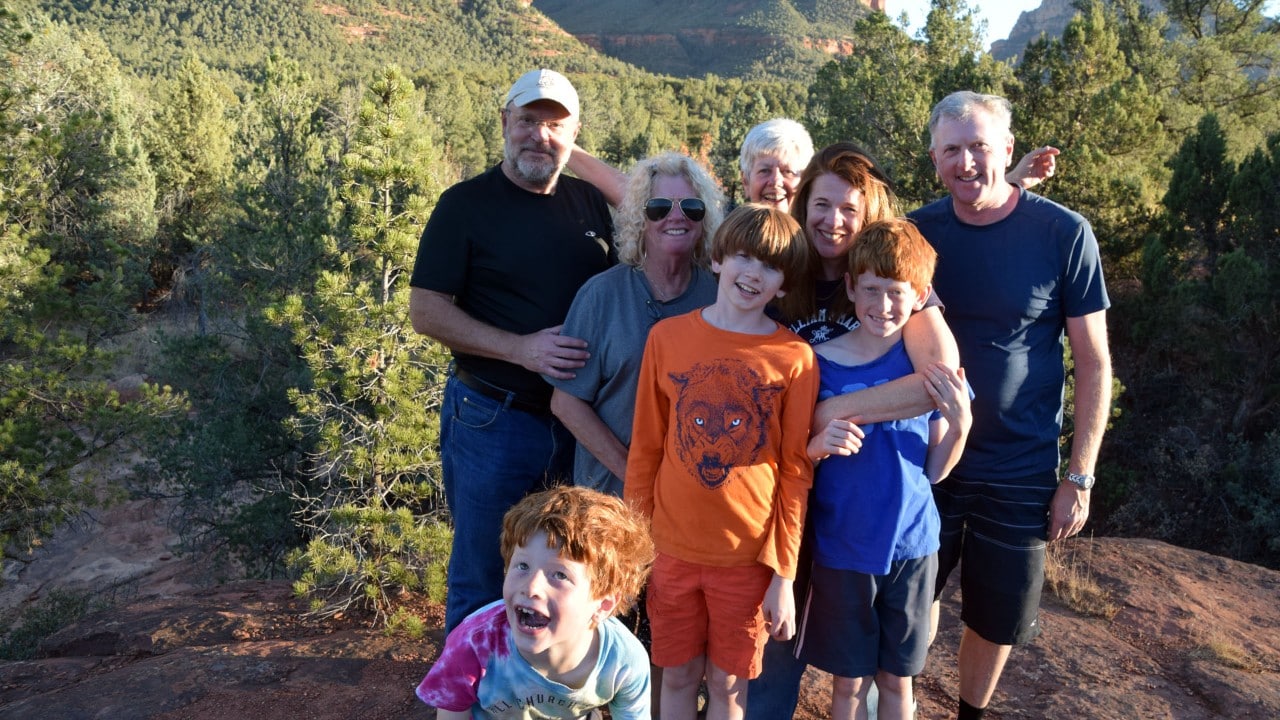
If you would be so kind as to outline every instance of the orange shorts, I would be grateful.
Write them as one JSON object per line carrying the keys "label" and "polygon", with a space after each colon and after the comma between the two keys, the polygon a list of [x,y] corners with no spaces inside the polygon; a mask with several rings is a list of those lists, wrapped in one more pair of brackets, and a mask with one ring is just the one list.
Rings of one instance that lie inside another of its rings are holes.
{"label": "orange shorts", "polygon": [[740,567],[718,567],[686,562],[658,552],[649,582],[646,602],[652,633],[651,661],[659,667],[676,667],[704,655],[718,668],[733,676],[755,678],[760,674],[763,649],[768,638],[761,607],[764,596],[773,576],[771,568],[758,564]]}

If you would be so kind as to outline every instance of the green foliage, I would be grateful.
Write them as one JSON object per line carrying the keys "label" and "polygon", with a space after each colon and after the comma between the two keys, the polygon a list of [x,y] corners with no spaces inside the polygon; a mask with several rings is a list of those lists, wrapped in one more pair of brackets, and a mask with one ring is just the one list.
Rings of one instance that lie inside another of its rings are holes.
{"label": "green foliage", "polygon": [[424,619],[414,614],[405,608],[397,608],[387,622],[386,633],[390,635],[401,633],[414,640],[419,640],[426,634],[426,623]]}
{"label": "green foliage", "polygon": [[174,439],[151,454],[142,477],[151,479],[149,490],[176,494],[180,502],[172,520],[187,550],[209,557],[211,566],[224,574],[240,572],[256,576],[270,576],[282,571],[286,552],[306,540],[293,521],[290,497],[297,480],[297,466],[304,447],[282,424],[292,411],[286,389],[307,382],[308,373],[293,354],[289,334],[259,321],[249,322],[240,341],[226,335],[200,334],[184,328],[163,338],[164,356],[155,371],[188,392],[194,411],[176,424]]}
{"label": "green foliage", "polygon": [[1233,557],[1269,559],[1272,566],[1280,559],[1280,431],[1271,431],[1261,442],[1251,443],[1233,437],[1231,462],[1223,474],[1225,497],[1239,523],[1229,526]]}
{"label": "green foliage", "polygon": [[263,308],[314,283],[329,211],[325,203],[331,193],[320,116],[320,98],[296,65],[273,55],[261,69],[260,81],[240,108],[238,127],[228,107],[229,93],[199,61],[186,62],[177,81],[162,87],[168,100],[152,130],[153,155],[160,170],[163,248],[150,268],[167,290],[164,314],[156,318],[173,324],[162,337],[165,353],[157,371],[190,395],[194,412],[178,425],[175,439],[148,458],[147,483],[181,498],[173,520],[188,551],[201,552],[221,574],[273,575],[283,570],[285,554],[306,539],[290,518],[294,509],[289,499],[299,479],[298,464],[307,447],[282,424],[293,411],[286,391],[309,381],[309,371],[297,355],[290,332],[265,319]]}
{"label": "green foliage", "polygon": [[1228,137],[1241,154],[1263,143],[1264,138],[1280,126],[1280,47],[1280,34],[1276,30],[1276,21],[1265,14],[1267,3],[1257,1],[1185,0],[1167,4],[1166,10],[1170,24],[1177,34],[1164,50],[1177,59],[1177,76],[1171,79],[1172,102],[1168,110],[1170,128],[1179,135],[1190,133],[1205,113],[1216,113]]}
{"label": "green foliage", "polygon": [[355,0],[332,4],[295,2],[291,0],[243,0],[195,4],[181,0],[151,0],[144,4],[123,0],[40,0],[39,7],[55,20],[96,32],[117,52],[123,62],[144,77],[174,77],[189,58],[197,57],[225,81],[232,82],[261,67],[273,51],[300,61],[324,83],[332,84],[355,77],[370,77],[388,62],[414,60],[414,70],[450,71],[457,68],[532,67],[553,57],[576,72],[603,70],[615,73],[625,70],[623,63],[598,56],[577,40],[553,27],[538,9],[514,2],[457,2],[453,0],[399,0],[383,3]]}
{"label": "green foliage", "polygon": [[217,81],[202,62],[192,59],[181,64],[176,81],[168,85],[163,95],[164,101],[152,124],[149,143],[157,176],[158,204],[161,214],[157,251],[151,262],[150,273],[159,288],[177,293],[178,299],[196,304],[200,308],[203,332],[207,308],[201,304],[205,287],[208,250],[227,221],[229,185],[233,166],[230,144],[233,126],[228,115],[225,97],[229,95],[228,89]]}
{"label": "green foliage", "polygon": [[1232,227],[1236,245],[1245,248],[1253,257],[1262,257],[1272,253],[1280,240],[1280,204],[1275,201],[1280,195],[1280,132],[1269,137],[1246,157],[1230,181],[1227,201],[1233,212],[1234,221]]}
{"label": "green foliage", "polygon": [[[8,221],[30,231],[29,240],[48,250],[65,282],[74,283],[84,294],[77,300],[82,313],[94,312],[105,333],[122,330],[129,323],[112,307],[139,298],[146,285],[139,269],[145,267],[156,227],[154,178],[143,149],[139,124],[140,104],[128,86],[118,64],[99,39],[36,20],[31,27],[20,52],[6,65],[5,84],[12,96],[5,136],[7,168],[14,172],[5,192]],[[118,271],[120,283],[113,283],[110,276]]]}
{"label": "green foliage", "polygon": [[[1045,193],[1067,206],[1084,211],[1093,226],[1114,277],[1130,268],[1158,213],[1159,190],[1166,177],[1159,166],[1170,145],[1161,117],[1167,90],[1148,86],[1146,78],[1132,71],[1145,60],[1133,57],[1121,42],[1125,21],[1098,0],[1079,3],[1083,10],[1068,25],[1061,39],[1053,40],[1045,38],[1029,45],[1017,74],[1021,89],[1013,94],[1019,137],[1030,139],[1030,145],[1051,144],[1063,149],[1059,163],[1072,170],[1059,174]],[[1162,46],[1143,48],[1144,53],[1162,53]]]}
{"label": "green foliage", "polygon": [[964,89],[1001,94],[1013,75],[1008,66],[996,61],[982,50],[982,39],[985,29],[985,21],[979,20],[975,10],[964,0],[934,0],[923,30],[929,65],[932,70],[932,95],[935,101],[955,91]]}
{"label": "green foliage", "polygon": [[164,438],[174,417],[182,412],[184,400],[167,389],[143,384],[138,398],[123,404],[115,390],[91,376],[110,360],[110,354],[63,333],[40,334],[7,321],[6,351],[0,358],[0,475],[7,479],[0,491],[0,545],[29,548],[92,500],[93,474],[85,464],[89,459],[102,456],[114,457],[143,441],[157,442]]}
{"label": "green foliage", "polygon": [[1184,233],[1207,251],[1207,265],[1213,268],[1219,254],[1226,249],[1227,238],[1222,234],[1229,186],[1236,168],[1226,159],[1226,139],[1215,115],[1209,114],[1202,118],[1195,133],[1187,138],[1170,162],[1173,172],[1163,203],[1167,212]]}
{"label": "green foliage", "polygon": [[[1280,401],[1276,360],[1280,353],[1280,247],[1273,240],[1280,235],[1276,214],[1247,183],[1265,191],[1280,184],[1280,163],[1274,152],[1280,133],[1274,134],[1236,170],[1226,158],[1231,154],[1212,115],[1205,118],[1174,161],[1178,181],[1208,197],[1169,202],[1164,237],[1151,237],[1144,251],[1143,292],[1121,316],[1143,319],[1118,326],[1132,369],[1129,396],[1134,403],[1108,442],[1125,456],[1122,464],[1143,482],[1133,482],[1129,493],[1110,499],[1109,527],[1137,526],[1146,534],[1274,566],[1280,559],[1266,540],[1276,529],[1276,423]],[[1207,223],[1215,229],[1217,244],[1202,231]],[[1198,184],[1189,176],[1200,171],[1206,173]],[[1218,255],[1229,239],[1237,246]],[[1169,195],[1189,192],[1171,185]],[[1143,426],[1135,418],[1157,418]]]}
{"label": "green foliage", "polygon": [[430,566],[441,561],[440,530],[413,513],[438,504],[435,418],[444,366],[442,349],[412,331],[407,320],[408,274],[419,230],[426,221],[439,186],[431,174],[435,152],[422,117],[422,96],[396,67],[384,69],[366,91],[356,116],[350,149],[343,158],[340,197],[344,220],[326,246],[335,269],[322,272],[310,293],[292,295],[271,315],[290,330],[312,374],[312,385],[289,393],[297,412],[290,422],[297,433],[316,437],[315,453],[307,462],[309,481],[300,492],[300,520],[313,539],[290,559],[302,571],[297,590],[312,596],[316,612],[335,613],[353,604],[369,607],[386,619],[396,590],[426,590]]}
{"label": "green foliage", "polygon": [[0,34],[6,59],[0,66],[5,92],[0,107],[0,148],[8,173],[0,186],[0,277],[6,279],[0,292],[0,478],[0,543],[22,553],[94,499],[87,461],[131,449],[144,438],[163,439],[167,425],[183,410],[183,399],[166,389],[144,384],[138,397],[124,404],[102,378],[113,359],[103,344],[136,324],[130,305],[140,287],[140,248],[145,248],[149,215],[148,168],[134,132],[134,110],[117,66],[98,42],[35,19],[24,24],[7,11],[0,13]]}
{"label": "green foliage", "polygon": [[3,634],[3,638],[0,642],[0,659],[11,661],[30,660],[35,659],[40,641],[57,631],[68,626],[100,608],[104,604],[86,592],[71,592],[55,589],[44,598],[24,610],[21,615]]}
{"label": "green foliage", "polygon": [[720,125],[720,130],[712,157],[715,174],[719,178],[731,203],[741,202],[737,196],[741,188],[740,144],[747,133],[754,125],[780,115],[771,109],[761,93],[756,93],[738,95]]}
{"label": "green foliage", "polygon": [[934,99],[931,92],[932,76],[924,43],[910,38],[883,14],[874,14],[856,24],[859,42],[853,53],[842,61],[829,63],[821,69],[810,89],[810,102],[806,122],[818,148],[840,140],[854,141],[867,149],[897,182],[899,194],[904,200],[920,202],[934,195],[931,170],[926,174],[920,171],[920,159],[927,147],[927,119]]}

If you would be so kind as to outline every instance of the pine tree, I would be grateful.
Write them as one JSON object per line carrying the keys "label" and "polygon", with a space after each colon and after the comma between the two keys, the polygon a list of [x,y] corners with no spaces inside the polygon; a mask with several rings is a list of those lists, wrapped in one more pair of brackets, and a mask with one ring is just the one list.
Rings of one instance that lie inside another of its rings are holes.
{"label": "pine tree", "polygon": [[755,125],[776,116],[761,93],[757,92],[749,93],[744,92],[735,96],[729,111],[721,121],[719,134],[715,144],[713,169],[731,203],[738,202],[737,195],[742,188],[741,184],[740,149],[747,132]]}
{"label": "pine tree", "polygon": [[1169,55],[1177,59],[1179,72],[1174,86],[1169,128],[1180,136],[1191,133],[1204,113],[1215,113],[1231,144],[1243,153],[1264,143],[1267,135],[1280,125],[1280,36],[1274,19],[1266,15],[1266,3],[1261,0],[1182,0],[1165,4],[1171,28],[1177,32],[1168,46]]}
{"label": "pine tree", "polygon": [[310,290],[330,259],[322,253],[337,189],[337,160],[326,153],[330,139],[324,121],[329,113],[319,89],[297,62],[273,52],[262,65],[259,80],[248,93],[235,140],[234,174],[226,198],[236,209],[217,211],[238,219],[219,228],[217,241],[200,245],[205,263],[199,268],[202,307],[218,308],[214,333],[167,335],[159,373],[189,393],[195,416],[181,425],[179,439],[152,458],[155,477],[165,478],[180,498],[173,521],[188,549],[199,552],[214,566],[255,576],[271,576],[284,570],[285,554],[306,539],[293,521],[292,489],[301,482],[299,462],[309,449],[308,440],[289,431],[284,422],[295,410],[286,392],[306,383],[311,371],[297,353],[290,329],[268,320],[263,312],[289,296]]}
{"label": "pine tree", "polygon": [[439,161],[423,120],[422,96],[397,68],[383,70],[365,93],[355,125],[352,147],[343,160],[341,196],[344,224],[327,245],[334,269],[323,272],[312,291],[289,297],[277,317],[290,327],[312,374],[311,387],[293,392],[297,432],[316,436],[316,452],[309,462],[310,483],[302,493],[300,519],[313,538],[293,559],[302,572],[297,592],[310,595],[316,612],[334,613],[354,603],[370,607],[382,618],[390,616],[394,591],[424,590],[441,595],[449,535],[441,524],[414,514],[439,502],[436,463],[438,393],[444,365],[440,347],[413,332],[407,317],[408,276],[419,231],[426,221],[439,186],[432,173]]}
{"label": "pine tree", "polygon": [[950,93],[960,90],[972,90],[977,92],[1003,94],[1006,85],[1013,77],[1008,66],[997,61],[982,49],[982,38],[986,25],[965,0],[933,0],[923,31],[926,42],[927,55],[933,78],[932,96],[935,103]]}
{"label": "pine tree", "polygon": [[157,177],[158,207],[161,214],[158,249],[151,263],[151,274],[159,289],[172,290],[175,299],[192,303],[198,309],[201,333],[209,332],[210,309],[203,296],[208,278],[208,249],[217,239],[229,222],[231,180],[233,167],[231,148],[234,127],[228,113],[226,98],[231,94],[200,60],[188,59],[182,65],[153,124],[150,145]]}
{"label": "pine tree", "polygon": [[[1059,39],[1042,39],[1029,45],[1017,73],[1021,91],[1014,93],[1015,135],[1034,139],[1034,144],[1052,144],[1062,149],[1061,165],[1068,169],[1043,190],[1048,196],[1084,213],[1093,225],[1113,274],[1123,268],[1122,262],[1131,262],[1155,221],[1164,174],[1159,167],[1168,150],[1168,135],[1162,124],[1166,90],[1148,87],[1143,77],[1132,74],[1132,61],[1123,51],[1118,17],[1098,0],[1087,0]],[[1149,48],[1147,52],[1160,52],[1161,48]]]}
{"label": "pine tree", "polygon": [[817,147],[844,140],[858,143],[868,150],[895,180],[900,197],[909,202],[922,202],[935,196],[931,172],[921,173],[919,159],[927,145],[927,120],[931,108],[933,83],[924,43],[909,38],[882,13],[874,13],[858,22],[855,28],[859,41],[851,55],[846,59],[829,63],[820,70],[810,89],[810,101],[806,121]]}
{"label": "pine tree", "polygon": [[1202,251],[1205,260],[1204,265],[1212,273],[1217,263],[1219,255],[1229,250],[1230,237],[1225,234],[1223,225],[1226,220],[1228,190],[1235,173],[1235,167],[1227,158],[1227,141],[1215,114],[1207,114],[1201,119],[1196,132],[1187,138],[1170,162],[1173,173],[1163,203],[1168,214],[1174,220],[1179,235],[1185,234],[1192,238],[1195,246],[1192,252],[1199,256]]}

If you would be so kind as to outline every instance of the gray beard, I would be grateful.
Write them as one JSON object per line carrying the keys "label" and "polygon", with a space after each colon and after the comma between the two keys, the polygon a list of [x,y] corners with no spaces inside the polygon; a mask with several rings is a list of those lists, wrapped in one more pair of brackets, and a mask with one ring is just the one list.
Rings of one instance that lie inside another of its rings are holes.
{"label": "gray beard", "polygon": [[547,185],[558,175],[560,168],[549,162],[524,156],[518,151],[514,159],[510,149],[506,149],[504,153],[508,166],[512,168],[516,175],[526,182],[532,185]]}

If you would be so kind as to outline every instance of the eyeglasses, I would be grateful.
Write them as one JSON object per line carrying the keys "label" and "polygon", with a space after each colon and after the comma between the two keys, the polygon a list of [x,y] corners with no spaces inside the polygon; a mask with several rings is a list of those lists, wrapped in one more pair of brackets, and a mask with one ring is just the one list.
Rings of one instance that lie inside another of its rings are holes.
{"label": "eyeglasses", "polygon": [[[645,216],[651,221],[657,222],[665,218],[676,204],[675,200],[668,198],[650,198],[644,205]],[[699,198],[685,198],[678,201],[679,208],[684,217],[691,221],[697,222],[702,220],[706,212],[706,204]]]}
{"label": "eyeglasses", "polygon": [[526,115],[514,116],[514,124],[521,132],[530,133],[541,127],[546,128],[552,135],[557,135],[566,130],[569,126],[568,120],[540,120],[532,116]]}

